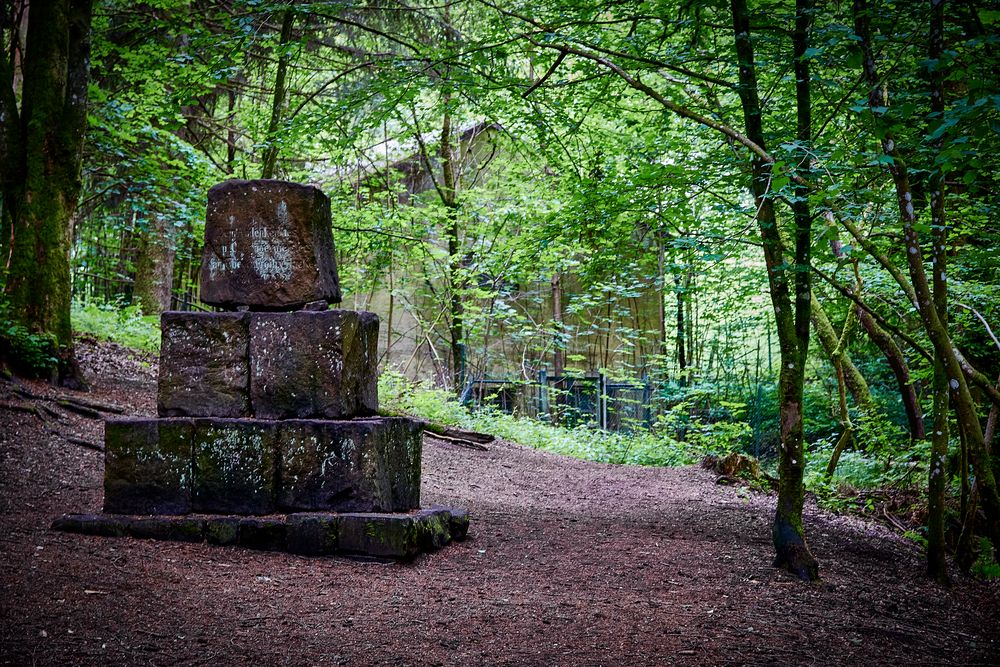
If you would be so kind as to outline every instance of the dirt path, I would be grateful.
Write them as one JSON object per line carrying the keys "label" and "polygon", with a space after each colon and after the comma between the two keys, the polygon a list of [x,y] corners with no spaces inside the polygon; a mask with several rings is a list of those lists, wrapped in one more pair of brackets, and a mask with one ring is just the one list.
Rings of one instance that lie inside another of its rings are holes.
{"label": "dirt path", "polygon": [[[769,567],[771,498],[715,484],[713,476],[700,470],[639,468],[591,464],[500,442],[481,452],[425,440],[423,501],[469,507],[473,520],[469,540],[405,564],[364,563],[340,558],[312,558],[197,545],[59,534],[46,529],[53,518],[66,511],[99,511],[103,455],[64,438],[101,443],[102,423],[58,409],[42,418],[10,407],[38,405],[10,394],[9,384],[0,389],[0,664],[420,665],[905,664],[1000,664],[1000,586],[960,581],[950,592],[926,582],[918,549],[881,527],[811,509],[806,525],[822,567],[822,583],[807,586]],[[84,367],[98,380],[86,399],[121,405],[133,414],[154,414],[155,369],[109,346],[83,346]],[[34,394],[52,393],[45,384],[29,384]]]}

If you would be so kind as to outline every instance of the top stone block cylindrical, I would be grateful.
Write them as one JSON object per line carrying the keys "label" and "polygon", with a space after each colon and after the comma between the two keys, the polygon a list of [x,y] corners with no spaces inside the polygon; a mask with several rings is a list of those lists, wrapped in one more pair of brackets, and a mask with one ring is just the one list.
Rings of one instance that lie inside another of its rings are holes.
{"label": "top stone block cylindrical", "polygon": [[294,310],[311,301],[340,302],[340,294],[331,227],[329,198],[316,187],[275,180],[227,180],[209,189],[203,257],[200,277],[202,302],[229,309],[247,305],[253,310]]}

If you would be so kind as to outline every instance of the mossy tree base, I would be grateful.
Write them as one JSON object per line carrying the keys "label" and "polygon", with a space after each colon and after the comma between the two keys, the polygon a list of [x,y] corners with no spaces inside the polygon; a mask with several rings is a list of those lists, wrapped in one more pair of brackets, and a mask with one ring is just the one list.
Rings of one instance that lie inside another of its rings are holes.
{"label": "mossy tree base", "polygon": [[817,561],[810,551],[803,537],[801,526],[797,527],[792,523],[782,520],[778,516],[773,526],[773,538],[776,555],[772,566],[788,571],[804,581],[814,581],[819,579],[819,567]]}

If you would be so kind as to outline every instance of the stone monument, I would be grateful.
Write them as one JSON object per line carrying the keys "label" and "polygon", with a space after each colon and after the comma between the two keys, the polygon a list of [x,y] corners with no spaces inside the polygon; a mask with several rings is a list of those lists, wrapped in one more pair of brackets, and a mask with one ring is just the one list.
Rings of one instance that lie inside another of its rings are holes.
{"label": "stone monument", "polygon": [[422,427],[418,420],[377,416],[377,360],[378,318],[374,313],[327,309],[340,298],[328,198],[316,187],[273,180],[229,180],[209,190],[201,276],[201,299],[224,312],[167,312],[162,315],[157,417],[107,420],[105,430],[104,515],[67,515],[57,520],[53,528],[95,534],[194,540],[311,554],[350,553],[382,557],[408,557],[465,536],[469,523],[465,511],[439,507],[419,510]]}

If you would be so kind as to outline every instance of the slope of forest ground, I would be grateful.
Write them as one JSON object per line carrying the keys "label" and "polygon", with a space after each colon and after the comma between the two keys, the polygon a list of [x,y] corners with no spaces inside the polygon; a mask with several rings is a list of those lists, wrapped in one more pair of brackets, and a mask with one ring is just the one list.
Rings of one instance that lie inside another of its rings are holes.
{"label": "slope of forest ground", "polygon": [[[103,442],[102,421],[40,398],[60,393],[44,384],[0,382],[0,664],[356,664],[414,665],[817,664],[1000,664],[1000,585],[959,578],[949,591],[927,581],[919,549],[881,526],[807,507],[807,530],[822,565],[822,582],[807,585],[770,566],[772,497],[716,484],[714,475],[696,468],[641,468],[584,462],[498,441],[483,452],[425,439],[422,502],[469,507],[473,518],[469,539],[408,563],[363,562],[341,558],[311,558],[203,545],[94,537],[50,532],[51,519],[67,511],[100,511],[102,454],[89,447]],[[155,361],[116,346],[84,342],[78,352],[94,390],[78,399],[121,407],[129,415],[155,413]]]}

